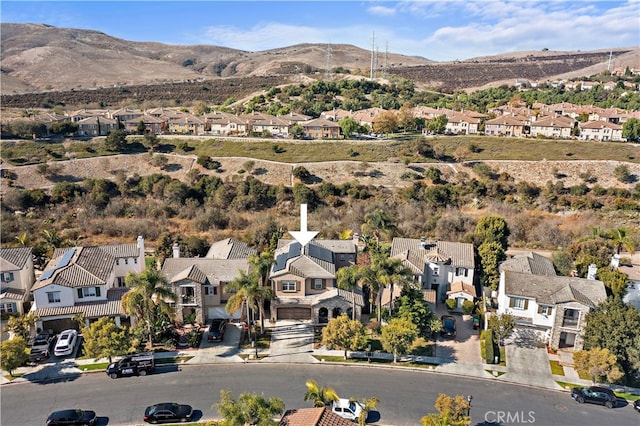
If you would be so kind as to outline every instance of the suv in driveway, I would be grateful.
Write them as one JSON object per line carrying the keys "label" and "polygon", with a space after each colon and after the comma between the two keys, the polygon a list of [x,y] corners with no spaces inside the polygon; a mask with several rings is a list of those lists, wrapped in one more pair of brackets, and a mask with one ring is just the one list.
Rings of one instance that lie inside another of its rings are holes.
{"label": "suv in driveway", "polygon": [[441,336],[451,338],[456,338],[456,320],[453,316],[449,315],[444,315],[441,317],[442,325]]}
{"label": "suv in driveway", "polygon": [[227,320],[222,318],[215,318],[211,320],[207,337],[208,342],[219,341],[223,341],[224,335],[226,328]]}
{"label": "suv in driveway", "polygon": [[617,399],[613,391],[607,388],[595,386],[589,387],[576,387],[572,389],[571,394],[572,398],[579,403],[585,403],[583,402],[598,404],[606,406],[608,408],[614,408],[617,404]]}

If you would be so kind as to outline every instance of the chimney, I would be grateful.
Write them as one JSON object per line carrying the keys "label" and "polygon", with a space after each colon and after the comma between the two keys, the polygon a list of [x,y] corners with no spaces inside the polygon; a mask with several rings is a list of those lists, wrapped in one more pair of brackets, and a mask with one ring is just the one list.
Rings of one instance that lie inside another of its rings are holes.
{"label": "chimney", "polygon": [[173,258],[180,258],[180,248],[178,243],[177,242],[173,244],[172,249],[173,254]]}
{"label": "chimney", "polygon": [[140,252],[144,252],[144,239],[141,235],[137,237],[137,246]]}
{"label": "chimney", "polygon": [[591,280],[595,280],[596,278],[597,267],[596,264],[590,264],[588,268],[587,279]]}
{"label": "chimney", "polygon": [[611,260],[611,265],[610,263],[611,268],[618,268],[620,264],[620,255],[618,254],[614,254]]}
{"label": "chimney", "polygon": [[426,247],[426,240],[424,236],[423,235],[420,239],[420,247],[421,249],[425,249]]}

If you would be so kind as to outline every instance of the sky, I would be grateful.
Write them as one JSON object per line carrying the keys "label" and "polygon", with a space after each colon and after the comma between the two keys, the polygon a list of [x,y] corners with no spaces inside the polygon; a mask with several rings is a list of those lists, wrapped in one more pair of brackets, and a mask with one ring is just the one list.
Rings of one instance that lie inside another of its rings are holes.
{"label": "sky", "polygon": [[178,45],[200,44],[221,46],[248,51],[260,51],[303,43],[350,44],[364,49],[422,57],[438,61],[464,60],[475,57],[520,51],[538,51],[544,49],[563,51],[578,51],[640,46],[640,0],[620,1],[553,1],[494,0],[442,1],[432,0],[410,1],[303,1],[116,1],[4,1],[0,1],[0,18],[2,23],[42,23],[58,27],[96,30],[129,41],[150,41]]}

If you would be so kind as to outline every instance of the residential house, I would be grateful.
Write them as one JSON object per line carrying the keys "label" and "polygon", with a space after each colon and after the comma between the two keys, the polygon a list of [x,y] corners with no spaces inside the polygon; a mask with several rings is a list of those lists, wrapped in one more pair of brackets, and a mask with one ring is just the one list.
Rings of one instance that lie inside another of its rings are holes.
{"label": "residential house", "polygon": [[465,301],[469,301],[474,303],[478,297],[476,291],[475,285],[465,283],[461,281],[457,281],[451,284],[451,290],[447,291],[447,299],[452,299],[456,301],[455,309],[461,310]]}
{"label": "residential house", "polygon": [[138,119],[144,115],[142,111],[138,110],[130,109],[125,107],[125,108],[120,109],[113,111],[108,111],[107,116],[121,122],[129,121]]}
{"label": "residential house", "polygon": [[205,257],[185,258],[180,256],[180,249],[177,243],[173,245],[173,257],[165,259],[161,272],[168,279],[173,291],[178,297],[175,306],[176,320],[182,322],[186,318],[190,317],[197,322],[203,323],[212,318],[240,318],[240,311],[228,314],[224,308],[231,293],[225,292],[225,286],[240,276],[241,272],[248,273],[250,269],[247,257],[257,254],[256,250],[249,247],[246,243],[229,238],[213,243]]}
{"label": "residential house", "polygon": [[224,136],[246,134],[247,132],[247,127],[245,122],[236,115],[224,112],[215,111],[203,116],[207,124],[208,132],[214,135]]}
{"label": "residential house", "polygon": [[622,127],[623,126],[606,121],[591,121],[583,123],[579,123],[580,134],[579,139],[582,140],[607,141],[622,141],[626,140],[622,136]]}
{"label": "residential house", "polygon": [[32,255],[32,247],[18,247],[14,248],[0,248],[0,314],[23,314],[29,310],[29,303],[31,299],[31,294],[30,292],[35,280],[35,274]]}
{"label": "residential house", "polygon": [[304,133],[304,137],[314,139],[336,139],[341,138],[341,128],[336,122],[321,117],[301,123]]}
{"label": "residential house", "polygon": [[[304,247],[295,240],[280,239],[275,254],[275,261],[270,270],[270,281],[276,297],[271,303],[271,320],[295,319],[310,320],[316,323],[326,323],[331,318],[335,318],[344,312],[352,316],[352,292],[337,288],[336,271],[340,268],[355,263],[357,254],[357,240],[313,240]],[[356,308],[355,316],[359,319],[364,302],[361,289],[357,288],[354,292]]]}
{"label": "residential house", "polygon": [[338,415],[332,412],[329,407],[314,407],[308,408],[290,409],[285,412],[279,423],[279,426],[353,426],[353,422]]}
{"label": "residential house", "polygon": [[498,314],[508,313],[514,316],[517,328],[538,336],[539,340],[543,341],[553,348],[569,350],[580,350],[583,346],[582,333],[586,324],[586,315],[599,304],[606,300],[606,292],[603,282],[593,279],[557,276],[550,260],[535,254],[528,254],[508,260],[502,264],[498,292]]}
{"label": "residential house", "polygon": [[323,111],[320,115],[320,116],[332,121],[337,122],[338,122],[343,118],[348,117],[352,117],[353,113],[352,111],[348,111],[343,109],[332,109],[334,110],[327,111]]}
{"label": "residential house", "polygon": [[623,273],[628,277],[628,281],[625,293],[623,297],[623,302],[635,306],[640,312],[640,264],[626,264],[620,265],[620,256],[616,254],[613,258],[611,264],[611,268],[617,268],[619,272]]}
{"label": "residential house", "polygon": [[445,132],[449,134],[478,134],[481,121],[480,119],[468,115],[462,112],[453,111],[446,115],[447,121]]}
{"label": "residential house", "polygon": [[400,259],[404,265],[412,271],[415,280],[426,290],[432,290],[436,292],[436,301],[443,302],[447,297],[447,292],[451,291],[454,283],[461,282],[467,285],[475,286],[474,276],[475,264],[473,244],[467,243],[450,242],[438,241],[428,241],[424,239],[394,238],[391,245],[390,257]]}
{"label": "residential house", "polygon": [[297,124],[301,124],[304,122],[308,121],[314,117],[310,116],[293,112],[289,112],[289,113],[282,115],[281,115],[277,117],[286,121],[291,125]]}
{"label": "residential house", "polygon": [[47,265],[43,273],[34,284],[31,290],[34,300],[31,310],[38,318],[36,326],[42,329],[52,329],[57,332],[70,328],[78,328],[74,318],[79,314],[83,314],[87,324],[104,316],[113,317],[117,325],[128,322],[127,316],[122,309],[121,298],[128,290],[125,285],[125,277],[129,272],[140,273],[145,269],[144,248],[144,239],[140,235],[135,243],[85,247],[59,248],[55,250],[52,259]]}
{"label": "residential house", "polygon": [[498,136],[521,137],[527,135],[529,130],[527,118],[519,116],[503,115],[486,121],[484,133],[487,135]]}
{"label": "residential house", "polygon": [[352,113],[352,117],[358,124],[363,126],[367,126],[371,129],[373,129],[376,118],[381,114],[387,111],[387,110],[377,107],[355,111]]}
{"label": "residential house", "polygon": [[143,124],[145,133],[162,134],[167,128],[167,120],[155,116],[149,115],[142,115],[132,119],[123,121],[124,129],[127,133],[134,134],[138,133],[138,127],[141,121]]}
{"label": "residential house", "polygon": [[184,113],[181,115],[177,115],[174,117],[168,119],[168,129],[170,133],[186,134],[193,135],[202,135],[205,133],[206,123],[204,119],[191,114]]}
{"label": "residential house", "polygon": [[78,127],[76,134],[79,136],[87,136],[91,137],[102,136],[106,136],[112,131],[118,128],[118,122],[114,119],[102,116],[93,116],[77,121]]}
{"label": "residential house", "polygon": [[255,134],[261,134],[266,133],[272,135],[288,135],[290,126],[288,121],[272,115],[255,111],[250,113],[240,115],[239,118],[244,122],[248,132]]}
{"label": "residential house", "polygon": [[571,138],[575,122],[574,119],[568,117],[552,115],[554,116],[544,116],[537,119],[530,124],[530,135],[533,137],[541,137],[559,139],[567,139]]}

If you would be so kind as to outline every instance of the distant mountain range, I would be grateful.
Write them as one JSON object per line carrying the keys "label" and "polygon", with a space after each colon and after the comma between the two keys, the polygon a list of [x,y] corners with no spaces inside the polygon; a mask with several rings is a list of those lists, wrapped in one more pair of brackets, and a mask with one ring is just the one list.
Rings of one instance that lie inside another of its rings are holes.
{"label": "distant mountain range", "polygon": [[[50,91],[83,90],[121,86],[157,84],[184,81],[283,76],[283,81],[290,81],[298,75],[324,72],[326,68],[349,70],[351,74],[369,75],[371,52],[351,45],[341,44],[303,44],[257,52],[251,52],[216,46],[202,45],[180,46],[149,42],[135,42],[119,39],[97,31],[54,27],[42,24],[23,24],[1,23],[0,93],[4,96],[9,95]],[[384,52],[376,52],[376,76],[393,75],[412,79],[420,86],[449,91],[484,87],[488,85],[511,84],[517,79],[543,80],[564,77],[588,76],[611,68],[637,67],[640,62],[640,46],[580,52],[537,51],[521,52],[450,62],[435,62],[425,58]]]}

